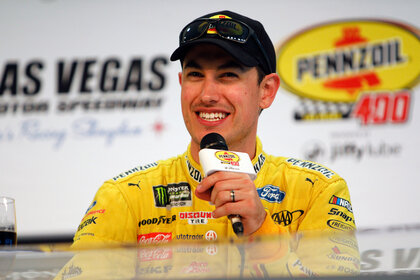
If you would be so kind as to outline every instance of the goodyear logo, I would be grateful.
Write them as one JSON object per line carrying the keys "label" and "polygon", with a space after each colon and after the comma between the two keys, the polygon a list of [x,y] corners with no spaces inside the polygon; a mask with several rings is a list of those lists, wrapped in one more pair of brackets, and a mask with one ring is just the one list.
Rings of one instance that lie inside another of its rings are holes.
{"label": "goodyear logo", "polygon": [[419,80],[420,72],[420,39],[414,32],[414,28],[395,22],[376,20],[362,20],[335,22],[319,25],[299,33],[288,40],[278,49],[278,72],[283,81],[283,86],[294,93],[304,97],[319,100],[341,102],[355,102],[363,91],[394,90],[413,87]]}
{"label": "goodyear logo", "polygon": [[233,165],[239,165],[240,158],[236,153],[228,151],[217,151],[215,154],[216,158],[217,158],[223,162],[226,163]]}

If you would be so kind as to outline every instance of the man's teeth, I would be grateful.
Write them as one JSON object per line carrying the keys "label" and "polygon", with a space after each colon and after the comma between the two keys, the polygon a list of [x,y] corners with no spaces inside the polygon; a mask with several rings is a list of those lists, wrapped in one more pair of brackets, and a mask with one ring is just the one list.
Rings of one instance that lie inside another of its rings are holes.
{"label": "man's teeth", "polygon": [[218,113],[210,113],[200,112],[199,114],[200,118],[201,118],[207,121],[215,121],[223,119],[228,115],[225,113],[220,112]]}

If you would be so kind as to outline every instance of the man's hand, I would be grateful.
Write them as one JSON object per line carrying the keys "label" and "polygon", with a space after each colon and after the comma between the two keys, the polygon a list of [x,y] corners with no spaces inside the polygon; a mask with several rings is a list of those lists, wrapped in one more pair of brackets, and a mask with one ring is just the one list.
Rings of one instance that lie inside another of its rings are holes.
{"label": "man's hand", "polygon": [[[234,172],[216,172],[211,175],[203,179],[199,185],[198,185],[195,193],[198,198],[212,202],[215,206],[214,217],[218,218],[232,214],[237,214],[241,216],[242,221],[244,228],[244,235],[249,235],[256,231],[261,226],[265,219],[266,213],[258,195],[256,188],[253,182],[247,174]],[[231,193],[234,189],[235,198],[235,202],[232,202]]]}

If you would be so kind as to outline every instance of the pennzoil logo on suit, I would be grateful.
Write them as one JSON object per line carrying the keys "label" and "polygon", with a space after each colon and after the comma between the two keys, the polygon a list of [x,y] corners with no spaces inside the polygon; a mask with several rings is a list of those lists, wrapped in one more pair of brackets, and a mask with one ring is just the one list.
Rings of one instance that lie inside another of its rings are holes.
{"label": "pennzoil logo on suit", "polygon": [[154,186],[153,187],[154,198],[156,207],[166,207],[168,206],[173,207],[192,206],[191,189],[190,185],[186,182],[181,182],[179,183],[169,184],[165,186],[164,185]]}

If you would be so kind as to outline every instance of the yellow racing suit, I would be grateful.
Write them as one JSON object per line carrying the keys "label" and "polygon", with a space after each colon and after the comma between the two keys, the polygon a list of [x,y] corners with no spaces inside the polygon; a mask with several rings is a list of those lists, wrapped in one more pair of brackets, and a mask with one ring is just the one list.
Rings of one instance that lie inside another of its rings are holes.
{"label": "yellow racing suit", "polygon": [[[205,242],[228,238],[236,238],[230,222],[227,217],[215,219],[211,216],[215,206],[206,201],[198,199],[194,194],[197,185],[204,176],[200,164],[194,161],[188,148],[185,153],[176,157],[142,166],[136,167],[105,182],[96,194],[78,228],[74,238],[73,248],[77,249],[87,245],[96,245],[128,242],[142,245],[167,243],[174,240],[183,241],[198,241]],[[302,261],[302,256],[321,249],[312,243],[306,247],[301,234],[308,231],[326,231],[330,234],[346,232],[351,232],[356,228],[348,189],[345,181],[334,172],[316,163],[294,158],[276,157],[263,152],[261,141],[257,137],[256,156],[252,161],[257,177],[254,182],[261,201],[267,213],[264,223],[250,238],[269,235],[286,235],[293,239],[286,248],[278,249],[284,257],[287,253],[287,261],[283,259],[289,275],[318,275]],[[335,239],[328,236],[326,245],[322,247],[322,256],[331,260],[343,258],[345,252],[348,260],[354,267],[346,272],[353,275],[358,269],[358,258],[357,243],[350,238],[337,237],[341,242],[327,243]],[[260,263],[269,266],[270,260],[258,260],[258,253],[252,253],[252,258],[256,259],[256,269]],[[339,271],[340,264],[330,264],[328,270]],[[299,256],[291,256],[299,252],[299,248],[306,248]],[[322,263],[321,267],[326,268],[328,264]],[[306,263],[315,264],[313,260]],[[280,258],[276,256],[277,263]]]}

